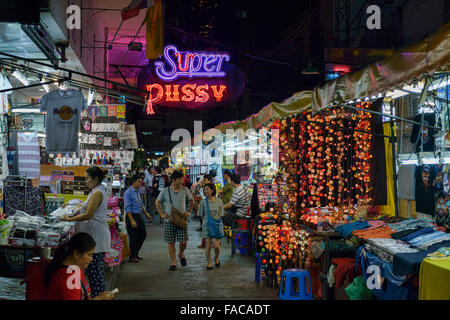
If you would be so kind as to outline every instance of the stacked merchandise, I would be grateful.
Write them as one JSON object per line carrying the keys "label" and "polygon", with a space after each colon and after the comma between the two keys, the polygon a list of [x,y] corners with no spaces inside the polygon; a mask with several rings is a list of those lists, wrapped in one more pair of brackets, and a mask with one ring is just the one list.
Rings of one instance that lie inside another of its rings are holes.
{"label": "stacked merchandise", "polygon": [[15,215],[8,218],[11,225],[9,233],[9,245],[14,246],[41,247],[58,247],[60,243],[67,241],[74,232],[74,223],[58,221],[61,214],[65,214],[76,211],[76,207],[71,207],[69,206],[61,212],[55,211],[53,216],[48,217],[36,216],[31,216],[25,213],[26,212],[17,211]]}

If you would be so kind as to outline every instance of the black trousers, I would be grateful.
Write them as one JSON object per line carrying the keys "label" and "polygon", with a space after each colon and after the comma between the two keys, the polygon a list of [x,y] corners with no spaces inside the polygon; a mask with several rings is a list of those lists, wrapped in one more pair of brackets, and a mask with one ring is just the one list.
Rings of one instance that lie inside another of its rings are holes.
{"label": "black trousers", "polygon": [[126,220],[127,232],[129,237],[130,253],[130,260],[137,257],[142,246],[145,240],[147,235],[146,231],[145,224],[140,214],[133,214],[133,218],[137,225],[137,228],[133,228],[131,224],[130,218],[126,214]]}

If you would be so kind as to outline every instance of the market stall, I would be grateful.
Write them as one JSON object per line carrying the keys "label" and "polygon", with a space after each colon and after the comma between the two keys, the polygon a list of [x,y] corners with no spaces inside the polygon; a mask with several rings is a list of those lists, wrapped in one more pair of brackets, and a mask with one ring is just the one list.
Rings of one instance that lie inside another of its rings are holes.
{"label": "market stall", "polygon": [[[313,294],[316,298],[373,299],[417,299],[420,285],[421,298],[426,298],[433,281],[424,284],[431,268],[437,268],[444,273],[447,269],[444,261],[431,266],[427,256],[448,255],[449,238],[448,227],[448,165],[450,160],[449,127],[449,41],[447,24],[432,36],[360,71],[339,78],[311,92],[300,92],[280,104],[272,103],[244,121],[224,123],[216,127],[225,137],[227,130],[236,129],[279,132],[280,169],[266,179],[268,183],[257,183],[256,176],[248,182],[255,184],[253,197],[256,201],[254,237],[256,256],[255,280],[274,288],[280,288],[283,271],[289,268],[307,269],[310,273]],[[407,211],[400,200],[403,193],[408,200]],[[381,283],[370,284],[371,279],[381,279]],[[225,138],[217,147],[228,146]],[[415,165],[405,171],[405,165]],[[246,144],[247,139],[236,143]],[[184,150],[184,154],[190,154],[190,150]],[[423,272],[419,282],[419,270]],[[180,164],[185,160],[175,159]]]}

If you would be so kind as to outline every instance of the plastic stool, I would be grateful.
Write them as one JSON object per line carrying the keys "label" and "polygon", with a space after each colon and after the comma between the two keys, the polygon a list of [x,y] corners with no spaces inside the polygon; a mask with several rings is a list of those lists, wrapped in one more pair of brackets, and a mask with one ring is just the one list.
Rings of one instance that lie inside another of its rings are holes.
{"label": "plastic stool", "polygon": [[232,258],[236,252],[236,249],[240,249],[239,250],[242,255],[246,254],[250,252],[250,236],[249,231],[235,231],[234,233],[233,231],[234,239],[234,240],[231,247],[232,251]]}
{"label": "plastic stool", "polygon": [[[288,269],[283,271],[281,281],[279,295],[279,300],[313,300],[311,285],[310,275],[307,270],[297,269]],[[294,291],[294,280],[298,278],[298,291]],[[307,288],[309,288],[309,294],[307,289]]]}

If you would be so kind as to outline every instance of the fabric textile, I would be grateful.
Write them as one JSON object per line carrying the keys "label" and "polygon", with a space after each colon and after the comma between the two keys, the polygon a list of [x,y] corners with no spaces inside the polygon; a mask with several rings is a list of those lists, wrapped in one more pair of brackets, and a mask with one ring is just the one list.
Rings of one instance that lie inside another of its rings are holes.
{"label": "fabric textile", "polygon": [[450,300],[450,258],[426,258],[421,265],[419,279],[419,300]]}
{"label": "fabric textile", "polygon": [[364,221],[357,221],[352,223],[338,226],[334,230],[339,233],[339,235],[346,238],[350,236],[354,230],[361,230],[369,227],[370,226],[368,222]]}
{"label": "fabric textile", "polygon": [[363,274],[363,275],[366,280],[371,276],[371,283],[373,284],[373,274],[367,274],[368,266],[378,266],[380,270],[381,281],[379,289],[375,286],[371,291],[379,300],[413,300],[413,278],[408,279],[403,276],[398,276],[393,273],[393,265],[382,260],[380,258],[366,250],[361,246],[356,250],[355,265],[356,270],[360,264]]}
{"label": "fabric textile", "polygon": [[187,227],[186,229],[182,229],[169,222],[165,222],[164,238],[166,242],[171,243],[180,242],[186,242],[189,240]]}
{"label": "fabric textile", "polygon": [[94,298],[100,294],[105,291],[105,261],[104,263],[105,257],[105,253],[104,252],[100,253],[96,253],[93,255],[93,259],[86,270],[86,274],[88,278],[91,289],[92,298]]}
{"label": "fabric textile", "polygon": [[415,219],[411,218],[397,223],[389,224],[388,224],[391,229],[397,232],[410,229],[422,227],[423,228],[430,227],[434,227],[433,224],[428,221],[424,219]]}
{"label": "fabric textile", "polygon": [[137,225],[136,229],[131,226],[131,222],[127,214],[126,217],[126,226],[129,237],[130,255],[130,259],[137,258],[140,250],[147,236],[146,228],[145,227],[145,223],[140,214],[133,214],[133,218]]}
{"label": "fabric textile", "polygon": [[400,199],[415,200],[415,175],[416,165],[403,165],[399,167],[398,179],[398,196]]}
{"label": "fabric textile", "polygon": [[393,232],[393,231],[389,226],[385,225],[386,226],[370,228],[361,230],[356,230],[351,233],[356,237],[363,239],[376,238],[390,238],[390,236]]}
{"label": "fabric textile", "polygon": [[440,231],[436,231],[431,233],[420,236],[409,241],[410,244],[423,250],[427,249],[431,245],[445,241],[450,240],[450,234]]}
{"label": "fabric textile", "polygon": [[[4,211],[7,216],[11,216],[15,214],[17,209],[33,216],[38,215],[42,215],[42,194],[41,189],[29,186],[25,187],[20,186],[9,185],[4,187]],[[26,197],[25,194],[25,189],[26,187]]]}
{"label": "fabric textile", "polygon": [[334,272],[334,278],[336,282],[336,288],[340,287],[344,284],[344,280],[346,275],[348,276],[350,282],[358,275],[355,269],[355,258],[335,258],[331,260],[331,264],[335,264],[337,266]]}
{"label": "fabric textile", "polygon": [[58,89],[43,96],[41,100],[40,110],[46,112],[46,149],[47,153],[70,153],[74,152],[79,153],[79,137],[81,113],[87,109],[86,101],[81,91],[71,89],[66,91]]}
{"label": "fabric textile", "polygon": [[18,168],[19,175],[24,176],[28,178],[36,178],[40,177],[40,151],[38,137],[36,130],[35,132],[18,132],[17,137]]}
{"label": "fabric textile", "polygon": [[394,256],[393,270],[395,274],[400,275],[405,275],[411,273],[419,274],[421,262],[426,258],[428,254],[432,253],[443,247],[450,247],[450,241],[443,241],[443,242],[432,245],[425,250],[420,251],[415,253],[399,253]]}
{"label": "fabric textile", "polygon": [[400,239],[403,241],[408,241],[401,238],[405,238],[409,235],[422,229],[423,228],[412,228],[414,229],[409,229],[398,232],[391,234],[391,237],[394,239]]}
{"label": "fabric textile", "polygon": [[[422,228],[408,234],[400,238],[400,240],[407,242],[416,238],[422,235],[429,234],[427,233],[431,233],[435,230],[433,229],[435,228],[429,227],[425,228]],[[410,231],[412,230],[406,230],[402,232]]]}
{"label": "fabric textile", "polygon": [[430,168],[427,185],[425,185],[422,174],[424,166],[417,166],[415,175],[416,181],[415,191],[416,207],[416,211],[430,215],[434,217],[435,213],[435,188],[433,185],[436,175],[436,166],[429,166]]}

